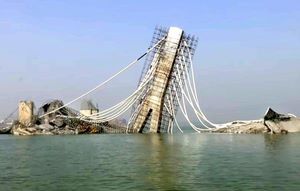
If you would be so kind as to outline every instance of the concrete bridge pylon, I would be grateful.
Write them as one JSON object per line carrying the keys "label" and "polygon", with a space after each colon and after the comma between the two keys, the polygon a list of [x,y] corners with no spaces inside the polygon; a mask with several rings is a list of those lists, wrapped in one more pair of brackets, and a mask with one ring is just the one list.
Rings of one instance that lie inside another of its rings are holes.
{"label": "concrete bridge pylon", "polygon": [[192,43],[191,36],[185,35],[183,30],[179,28],[175,27],[171,27],[168,29],[158,29],[161,31],[154,35],[154,41],[160,40],[165,37],[165,39],[161,46],[155,51],[150,59],[148,59],[148,65],[146,69],[150,70],[152,66],[155,67],[152,82],[148,87],[149,91],[147,95],[142,99],[138,101],[134,115],[135,115],[132,122],[131,131],[134,132],[144,132],[157,133],[166,131],[168,124],[173,123],[173,116],[169,114],[166,114],[166,110],[165,106],[166,100],[171,98],[172,91],[169,90],[176,84],[172,84],[171,80],[173,75],[176,71],[174,68],[175,66],[186,52],[184,51],[185,47],[183,41],[184,40],[189,43]]}

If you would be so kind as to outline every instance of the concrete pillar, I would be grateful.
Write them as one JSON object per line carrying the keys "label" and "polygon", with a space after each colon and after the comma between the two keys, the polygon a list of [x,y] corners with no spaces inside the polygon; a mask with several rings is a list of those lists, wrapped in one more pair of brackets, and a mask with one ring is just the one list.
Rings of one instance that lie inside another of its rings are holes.
{"label": "concrete pillar", "polygon": [[170,27],[167,35],[164,49],[161,53],[156,53],[155,57],[158,57],[158,64],[154,76],[153,84],[150,86],[151,92],[147,97],[143,100],[141,109],[138,114],[133,125],[133,132],[140,132],[148,119],[150,122],[150,127],[149,131],[153,133],[159,132],[159,128],[163,105],[163,100],[168,82],[175,60],[177,51],[183,34],[183,30],[179,28],[174,27]]}
{"label": "concrete pillar", "polygon": [[31,124],[33,119],[33,115],[34,103],[31,101],[20,101],[19,104],[19,122],[24,125],[27,126]]}

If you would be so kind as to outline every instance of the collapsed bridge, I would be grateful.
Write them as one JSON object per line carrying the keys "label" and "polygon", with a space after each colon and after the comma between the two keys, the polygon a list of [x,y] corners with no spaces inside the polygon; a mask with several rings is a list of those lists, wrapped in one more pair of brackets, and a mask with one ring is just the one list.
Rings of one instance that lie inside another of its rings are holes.
{"label": "collapsed bridge", "polygon": [[[137,89],[128,97],[117,104],[109,108],[102,111],[98,111],[89,115],[79,114],[75,116],[64,116],[67,118],[76,118],[85,122],[96,123],[101,123],[113,120],[117,118],[132,108],[132,113],[127,125],[127,132],[134,133],[159,133],[161,132],[172,133],[175,126],[182,132],[177,120],[176,115],[179,109],[186,120],[195,131],[199,132],[203,130],[209,130],[217,128],[219,125],[210,122],[203,113],[200,107],[197,94],[192,60],[198,40],[195,36],[187,34],[181,29],[174,26],[169,28],[156,28],[154,34],[150,47],[145,53],[105,81],[78,97],[62,106],[55,109],[47,113],[40,115],[39,118],[43,118],[60,110],[79,100],[105,85],[137,63],[146,56],[146,59]],[[187,107],[194,113],[201,124],[201,127],[192,123]]]}
{"label": "collapsed bridge", "polygon": [[[19,108],[15,110],[3,120],[0,120],[0,133],[11,133],[17,135],[32,135],[47,134],[51,135],[70,134],[121,133],[172,133],[175,127],[181,132],[183,132],[177,120],[178,112],[183,115],[188,124],[194,131],[199,132],[207,131],[221,133],[262,133],[266,132],[275,133],[300,132],[300,119],[294,115],[290,114],[285,115],[276,113],[272,109],[268,109],[263,119],[246,121],[237,121],[221,124],[215,124],[209,121],[202,111],[199,102],[196,87],[193,65],[192,61],[197,43],[197,38],[176,27],[169,28],[156,28],[151,44],[149,49],[135,60],[112,76],[92,89],[69,102],[65,104],[59,100],[53,100],[44,104],[36,115],[34,113],[34,103],[31,101],[20,101]],[[79,112],[70,107],[71,104],[80,100],[105,85],[118,76],[141,61],[144,58],[146,58],[143,71],[140,78],[137,89],[128,97],[113,106],[101,111],[96,107],[92,106],[86,107]],[[131,113],[127,125],[125,120],[119,120],[120,116],[128,112],[131,108]],[[17,111],[19,111],[19,120],[15,122],[12,118]],[[192,121],[191,115],[196,116],[197,122]]]}

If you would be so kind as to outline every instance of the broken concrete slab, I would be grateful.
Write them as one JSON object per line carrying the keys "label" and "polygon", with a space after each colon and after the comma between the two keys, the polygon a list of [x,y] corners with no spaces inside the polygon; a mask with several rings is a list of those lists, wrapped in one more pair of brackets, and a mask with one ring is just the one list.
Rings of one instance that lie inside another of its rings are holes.
{"label": "broken concrete slab", "polygon": [[240,121],[236,121],[225,124],[224,123],[224,127],[218,129],[213,131],[213,132],[224,133],[264,133],[268,132],[273,134],[286,133],[300,132],[300,118],[296,117],[295,115],[289,114],[282,114],[275,112],[272,108],[268,108],[263,118],[263,119],[258,120]]}

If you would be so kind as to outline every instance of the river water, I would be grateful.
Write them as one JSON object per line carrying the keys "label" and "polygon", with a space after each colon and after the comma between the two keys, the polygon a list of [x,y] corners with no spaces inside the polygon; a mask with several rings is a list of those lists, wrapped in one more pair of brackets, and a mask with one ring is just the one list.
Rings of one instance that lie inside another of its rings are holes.
{"label": "river water", "polygon": [[67,136],[16,136],[0,135],[0,190],[6,191],[15,190],[300,190],[300,134],[276,135],[243,135],[221,134],[188,134],[161,135],[153,134],[112,135],[114,134]]}

